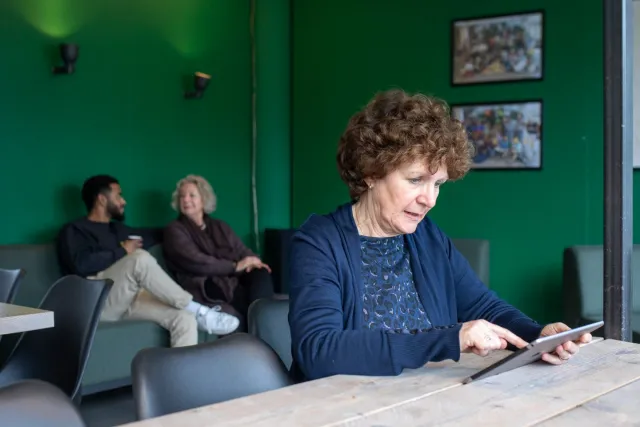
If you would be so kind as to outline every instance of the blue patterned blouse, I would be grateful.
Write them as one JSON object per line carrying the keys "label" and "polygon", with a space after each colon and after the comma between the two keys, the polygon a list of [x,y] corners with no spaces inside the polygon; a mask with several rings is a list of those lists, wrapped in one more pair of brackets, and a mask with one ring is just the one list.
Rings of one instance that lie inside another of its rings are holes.
{"label": "blue patterned blouse", "polygon": [[365,328],[386,330],[398,333],[415,333],[420,330],[429,329],[431,325],[414,285],[413,276],[410,264],[410,256],[404,245],[404,237],[402,235],[386,238],[377,238],[360,236],[360,241],[362,260],[362,277],[364,285],[363,306],[364,324]]}

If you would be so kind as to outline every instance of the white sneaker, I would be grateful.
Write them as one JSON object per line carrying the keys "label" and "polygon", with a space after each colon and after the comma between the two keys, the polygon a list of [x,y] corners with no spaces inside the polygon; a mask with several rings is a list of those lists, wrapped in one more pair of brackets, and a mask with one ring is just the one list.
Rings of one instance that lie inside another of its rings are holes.
{"label": "white sneaker", "polygon": [[202,307],[195,317],[200,328],[210,334],[223,335],[229,334],[235,331],[238,327],[240,322],[237,317],[221,312],[221,306],[217,306],[210,308]]}

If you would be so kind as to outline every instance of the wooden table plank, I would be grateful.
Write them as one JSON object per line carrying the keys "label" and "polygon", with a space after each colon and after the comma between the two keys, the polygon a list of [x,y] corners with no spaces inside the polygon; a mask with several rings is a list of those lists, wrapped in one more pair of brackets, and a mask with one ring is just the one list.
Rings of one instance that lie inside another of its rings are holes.
{"label": "wooden table plank", "polygon": [[336,423],[361,414],[384,409],[409,400],[415,400],[460,384],[461,380],[511,353],[506,351],[494,352],[484,358],[469,354],[463,354],[460,363],[449,361],[428,364],[425,368],[414,370],[405,370],[402,375],[395,377],[335,376],[315,381],[308,382],[277,390],[139,422],[127,425],[132,427],[247,426],[268,427],[277,426],[315,427]]}
{"label": "wooden table plank", "polygon": [[582,348],[579,355],[563,366],[552,366],[541,362],[522,367],[513,371],[462,386],[454,387],[436,394],[407,403],[402,403],[386,410],[354,418],[338,424],[342,426],[439,426],[530,426],[574,408],[584,402],[618,388],[640,377],[640,345],[612,340],[605,340]]}
{"label": "wooden table plank", "polygon": [[414,370],[407,370],[397,377],[336,376],[297,385],[266,393],[251,396],[139,422],[128,424],[129,427],[217,426],[238,426],[242,425],[263,426],[291,426],[312,427],[338,424],[346,420],[385,410],[407,402],[415,401],[459,385],[463,379],[483,368],[507,356],[510,352],[503,351],[492,353],[484,358],[469,354],[463,354],[459,363],[448,361],[428,364],[425,368]]}
{"label": "wooden table plank", "polygon": [[591,400],[576,408],[536,425],[536,427],[564,427],[569,426],[592,427],[600,427],[609,425],[622,426],[638,426],[640,423],[640,406],[638,403],[638,396],[640,396],[640,380],[636,380],[624,386],[593,400]]}
{"label": "wooden table plank", "polygon": [[49,328],[54,326],[54,313],[51,311],[47,311],[34,308],[26,307],[4,303],[0,303],[0,335],[4,335],[14,333],[18,333],[41,329]]}

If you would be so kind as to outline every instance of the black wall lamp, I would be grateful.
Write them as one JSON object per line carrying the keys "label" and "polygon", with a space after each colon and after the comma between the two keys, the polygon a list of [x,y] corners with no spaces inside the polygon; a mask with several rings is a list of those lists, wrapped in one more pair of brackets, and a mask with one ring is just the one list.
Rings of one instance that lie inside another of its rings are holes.
{"label": "black wall lamp", "polygon": [[201,98],[209,82],[211,76],[197,71],[194,75],[194,92],[185,92],[184,96],[186,100],[187,99]]}
{"label": "black wall lamp", "polygon": [[75,62],[77,61],[79,48],[77,44],[60,44],[60,54],[64,64],[63,66],[57,66],[53,67],[53,74],[72,74],[75,69]]}

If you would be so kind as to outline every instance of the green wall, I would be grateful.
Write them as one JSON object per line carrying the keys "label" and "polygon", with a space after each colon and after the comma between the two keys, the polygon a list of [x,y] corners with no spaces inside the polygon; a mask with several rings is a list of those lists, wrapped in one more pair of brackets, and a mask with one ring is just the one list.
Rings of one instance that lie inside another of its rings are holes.
{"label": "green wall", "polygon": [[[0,171],[3,198],[0,244],[48,242],[62,223],[84,213],[79,191],[82,181],[91,174],[110,173],[120,179],[128,205],[128,223],[135,225],[163,225],[175,216],[169,205],[171,193],[177,180],[189,173],[201,174],[209,179],[218,195],[219,209],[216,215],[225,220],[246,240],[251,232],[250,161],[251,138],[249,1],[231,0],[140,0],[135,2],[86,0],[14,0],[0,3],[0,91],[2,95],[0,129],[3,165]],[[50,70],[59,58],[56,45],[63,40],[80,44],[80,56],[75,74],[54,76]],[[201,100],[183,100],[183,89],[192,87],[192,75],[197,70],[213,75],[208,89]]]}
{"label": "green wall", "polygon": [[[491,241],[491,288],[541,321],[556,319],[560,314],[562,248],[574,244],[602,243],[602,30],[600,1],[523,0],[517,8],[498,0],[442,4],[413,0],[391,3],[384,1],[293,0],[293,26],[289,26],[289,0],[271,3],[258,0],[256,14],[257,55],[257,188],[260,228],[298,226],[311,212],[327,212],[349,199],[335,169],[335,147],[348,118],[379,90],[396,87],[433,94],[453,103],[515,100],[541,96],[544,100],[543,171],[534,172],[471,172],[463,181],[447,185],[432,216],[451,237],[485,238]],[[110,173],[121,179],[129,203],[128,222],[135,225],[162,225],[174,217],[168,202],[176,180],[188,173],[202,174],[211,181],[220,199],[217,216],[227,221],[247,242],[252,231],[251,177],[251,62],[249,20],[250,3],[233,0],[112,0],[10,0],[0,3],[0,92],[3,96],[0,121],[3,201],[0,244],[48,242],[62,223],[83,214],[78,187],[89,174]],[[545,8],[546,12],[545,81],[452,88],[449,83],[449,39],[451,19]],[[80,43],[81,51],[75,75],[51,76],[50,69],[58,57],[56,45],[63,40]],[[182,100],[182,90],[190,84],[193,71],[209,72],[213,78],[203,100]],[[290,65],[289,44],[293,47],[294,61]],[[581,19],[568,21],[580,9]]]}
{"label": "green wall", "polygon": [[291,145],[290,124],[291,82],[290,71],[291,67],[290,0],[256,0],[256,68],[257,72],[256,87],[256,118],[258,142],[257,187],[260,229],[271,228],[289,228],[291,223]]}
{"label": "green wall", "polygon": [[[603,86],[601,0],[578,1],[522,0],[517,7],[503,0],[440,2],[412,0],[397,1],[327,0],[321,3],[297,0],[294,7],[293,120],[293,223],[297,226],[312,212],[324,213],[347,201],[348,194],[336,171],[335,161],[336,143],[350,116],[370,99],[376,91],[394,87],[431,94],[453,103],[515,100],[540,97],[544,99],[543,124],[543,171],[472,171],[464,180],[446,185],[431,215],[449,236],[456,238],[484,238],[491,242],[491,287],[507,300],[542,321],[559,320],[561,313],[561,276],[563,247],[575,244],[597,244],[602,242]],[[456,88],[450,87],[450,26],[452,19],[521,11],[541,8],[546,11],[545,79],[541,82],[504,84]]]}

